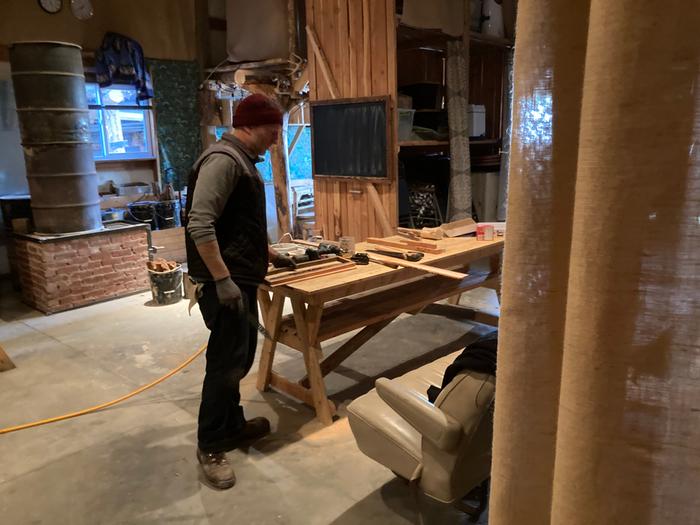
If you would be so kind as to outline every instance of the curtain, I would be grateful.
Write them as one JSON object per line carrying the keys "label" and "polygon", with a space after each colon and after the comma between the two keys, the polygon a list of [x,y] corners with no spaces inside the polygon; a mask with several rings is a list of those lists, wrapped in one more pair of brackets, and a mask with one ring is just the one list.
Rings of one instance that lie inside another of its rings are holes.
{"label": "curtain", "polygon": [[450,143],[450,176],[448,194],[447,216],[448,222],[466,218],[471,218],[472,206],[472,187],[470,161],[468,120],[469,70],[469,49],[468,40],[449,41],[447,47],[446,71],[447,95],[447,107]]}
{"label": "curtain", "polygon": [[155,96],[154,101],[156,117],[156,127],[159,151],[160,169],[164,183],[172,183],[175,190],[180,190],[187,185],[189,173],[201,150],[200,123],[198,101],[199,70],[196,62],[147,59],[146,64],[153,77]]}
{"label": "curtain", "polygon": [[700,524],[700,190],[700,2],[520,0],[518,7],[514,100],[508,202],[508,232],[504,257],[490,518],[491,525]]}

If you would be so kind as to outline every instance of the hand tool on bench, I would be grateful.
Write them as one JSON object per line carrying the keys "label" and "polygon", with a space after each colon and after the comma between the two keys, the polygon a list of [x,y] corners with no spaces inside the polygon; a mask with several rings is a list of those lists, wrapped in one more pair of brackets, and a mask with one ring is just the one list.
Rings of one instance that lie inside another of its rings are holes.
{"label": "hand tool on bench", "polygon": [[424,254],[420,252],[415,252],[411,251],[403,252],[387,250],[375,249],[367,249],[367,252],[388,256],[415,262],[419,261],[423,258]]}
{"label": "hand tool on bench", "polygon": [[445,277],[447,277],[458,280],[461,280],[467,277],[467,274],[435,267],[406,260],[401,258],[389,257],[378,253],[376,254],[370,254],[369,258],[371,262],[383,264],[390,263],[394,263],[404,267],[413,268]]}

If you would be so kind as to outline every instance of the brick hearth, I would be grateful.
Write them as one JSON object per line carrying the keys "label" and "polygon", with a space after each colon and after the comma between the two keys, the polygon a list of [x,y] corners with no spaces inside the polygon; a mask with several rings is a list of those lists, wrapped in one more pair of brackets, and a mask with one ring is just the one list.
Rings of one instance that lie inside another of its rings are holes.
{"label": "brick hearth", "polygon": [[126,227],[121,229],[107,230],[91,234],[66,237],[41,238],[33,235],[15,235],[15,260],[19,275],[24,301],[32,307],[49,314],[135,293],[150,289],[146,266],[148,255],[147,228],[143,227]]}

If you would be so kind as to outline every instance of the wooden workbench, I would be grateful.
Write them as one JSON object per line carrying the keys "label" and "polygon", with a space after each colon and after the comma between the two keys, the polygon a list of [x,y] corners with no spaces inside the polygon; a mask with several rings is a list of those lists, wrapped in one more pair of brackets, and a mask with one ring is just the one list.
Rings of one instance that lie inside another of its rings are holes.
{"label": "wooden workbench", "polygon": [[[271,338],[264,340],[256,385],[262,391],[272,388],[291,396],[315,408],[317,417],[325,424],[330,424],[336,411],[334,404],[327,397],[324,377],[399,315],[406,312],[417,312],[434,302],[456,296],[468,290],[483,286],[498,289],[500,261],[504,243],[503,237],[493,241],[478,241],[473,237],[437,240],[439,248],[446,248],[442,254],[426,254],[421,262],[437,267],[467,272],[470,264],[482,259],[490,260],[490,271],[470,272],[462,281],[429,274],[417,269],[401,268],[395,269],[379,264],[359,265],[354,269],[277,287],[262,286],[258,293],[262,319]],[[271,370],[278,341],[301,352],[305,363],[307,376],[300,381],[294,382]],[[362,328],[334,352],[324,358],[321,345],[325,340]],[[293,314],[282,316],[285,296],[291,300]],[[360,242],[355,249],[359,252],[364,251],[367,245]]]}

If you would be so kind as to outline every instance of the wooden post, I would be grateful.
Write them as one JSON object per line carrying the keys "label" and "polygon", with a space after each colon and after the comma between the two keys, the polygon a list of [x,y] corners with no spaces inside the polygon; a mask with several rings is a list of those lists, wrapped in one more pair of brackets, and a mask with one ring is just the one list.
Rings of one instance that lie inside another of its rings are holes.
{"label": "wooden post", "polygon": [[382,231],[383,236],[391,236],[395,233],[387,216],[386,211],[382,204],[380,197],[375,187],[372,183],[367,183],[367,193],[371,204],[379,221]]}
{"label": "wooden post", "polygon": [[0,345],[0,372],[7,371],[16,368],[16,367],[12,361]]}
{"label": "wooden post", "polygon": [[315,57],[326,82],[332,98],[335,99],[339,97],[339,90],[336,81],[325,54],[319,43],[315,30],[308,25],[306,27],[308,40],[311,45]]}
{"label": "wooden post", "polygon": [[289,196],[288,192],[289,184],[289,154],[287,140],[289,113],[285,110],[283,118],[283,124],[281,132],[281,136],[277,144],[270,149],[270,154],[277,213],[277,219],[280,236],[292,232],[291,220],[289,206]]}

